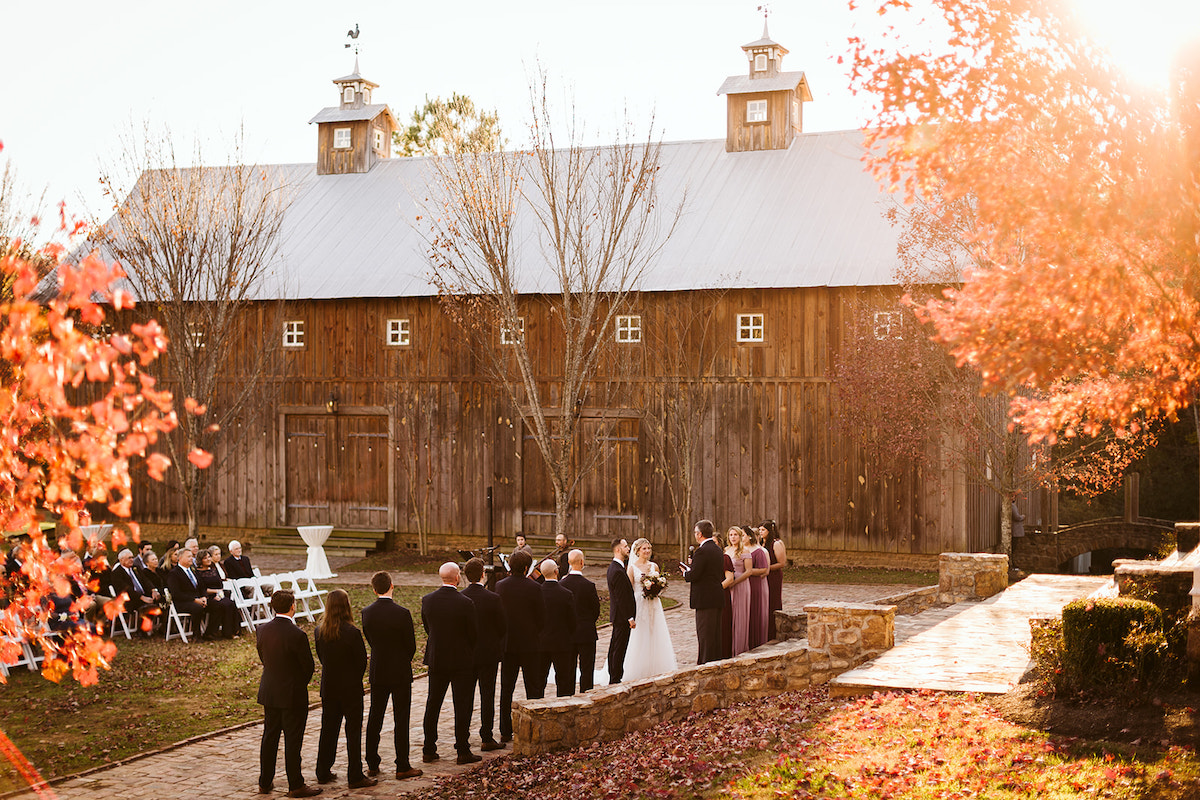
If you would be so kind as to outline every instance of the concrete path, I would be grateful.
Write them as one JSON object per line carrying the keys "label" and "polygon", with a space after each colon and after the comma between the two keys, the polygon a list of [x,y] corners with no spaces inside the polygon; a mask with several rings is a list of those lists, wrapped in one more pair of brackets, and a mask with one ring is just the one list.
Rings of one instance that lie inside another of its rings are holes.
{"label": "concrete path", "polygon": [[966,602],[912,616],[896,617],[894,648],[861,667],[842,674],[831,681],[831,692],[837,695],[850,695],[890,689],[926,689],[1003,695],[1016,685],[1029,667],[1030,617],[1058,614],[1067,602],[1089,595],[1112,578],[1078,576],[1032,575],[1008,588],[1005,592],[981,602]]}
{"label": "concrete path", "polygon": [[[261,724],[251,724],[240,729],[105,768],[53,785],[49,791],[62,800],[145,800],[184,800],[259,797],[256,792]],[[326,787],[321,797],[389,798],[435,785],[438,778],[469,770],[454,764],[452,708],[449,695],[443,705],[438,732],[441,761],[424,765],[419,758],[422,740],[421,721],[427,698],[427,681],[420,677],[414,683],[409,747],[413,766],[424,769],[423,777],[398,782],[387,768],[395,762],[391,744],[392,725],[390,712],[383,731],[381,751],[384,769],[376,787],[351,791],[347,788],[344,744],[340,744],[334,771],[340,778]],[[819,600],[865,602],[917,587],[801,584],[784,584],[784,609],[798,613],[806,604]],[[666,612],[679,665],[695,665],[697,647],[692,613],[687,607],[687,584],[681,580],[671,580],[666,594],[683,602]],[[303,750],[304,773],[310,782],[315,782],[314,769],[321,711],[313,708],[309,714]],[[397,584],[437,586],[436,575],[393,574]],[[601,628],[597,651],[598,681],[602,680],[610,628]],[[473,718],[471,742],[476,753],[489,760],[512,751],[479,752],[478,713]],[[274,797],[282,797],[287,790],[280,753]],[[368,582],[370,576],[340,575],[334,582]],[[603,586],[603,570],[589,566],[588,576]],[[17,796],[29,800],[38,796],[31,791]],[[523,688],[518,680],[517,699],[524,699]],[[554,695],[553,673],[547,695]],[[287,570],[285,564],[265,571]]]}

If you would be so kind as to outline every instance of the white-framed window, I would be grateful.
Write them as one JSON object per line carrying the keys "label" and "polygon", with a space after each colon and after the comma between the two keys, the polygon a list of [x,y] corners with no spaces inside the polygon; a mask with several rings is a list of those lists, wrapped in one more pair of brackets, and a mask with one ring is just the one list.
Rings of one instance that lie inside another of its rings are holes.
{"label": "white-framed window", "polygon": [[198,322],[186,322],[187,332],[194,349],[201,349],[205,347],[204,329],[202,324]]}
{"label": "white-framed window", "polygon": [[620,343],[638,343],[642,341],[642,325],[640,315],[618,315],[616,318],[616,341]]}
{"label": "white-framed window", "polygon": [[523,317],[518,317],[515,330],[503,325],[500,328],[500,343],[503,345],[513,345],[522,340],[525,332],[525,325]]}
{"label": "white-framed window", "polygon": [[299,348],[305,346],[304,329],[304,320],[289,320],[284,322],[283,341],[283,347]]}
{"label": "white-framed window", "polygon": [[336,149],[347,149],[351,147],[351,129],[348,127],[344,128],[334,128],[334,134],[333,147]]}
{"label": "white-framed window", "polygon": [[363,87],[363,96],[364,104],[370,104],[371,100],[371,89],[368,87]]}
{"label": "white-framed window", "polygon": [[754,100],[747,102],[746,122],[763,122],[767,120],[767,100]]}
{"label": "white-framed window", "polygon": [[767,67],[767,58],[766,54],[761,53],[754,55],[754,71],[766,71]]}
{"label": "white-framed window", "polygon": [[376,150],[382,152],[384,149],[384,133],[382,129],[377,127],[373,128],[374,140],[374,146]]}
{"label": "white-framed window", "polygon": [[902,339],[903,317],[899,311],[880,311],[873,314],[873,335],[876,340],[897,339]]}
{"label": "white-framed window", "polygon": [[353,85],[345,85],[343,92],[343,103],[353,103],[355,98],[355,93]]}
{"label": "white-framed window", "polygon": [[764,342],[764,313],[746,313],[737,315],[737,342]]}
{"label": "white-framed window", "polygon": [[387,319],[387,327],[386,342],[388,346],[407,346],[411,344],[410,319]]}

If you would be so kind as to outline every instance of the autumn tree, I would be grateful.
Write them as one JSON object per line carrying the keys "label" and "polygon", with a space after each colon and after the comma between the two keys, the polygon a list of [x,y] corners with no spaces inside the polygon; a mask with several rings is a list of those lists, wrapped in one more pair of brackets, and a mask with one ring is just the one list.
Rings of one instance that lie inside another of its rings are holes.
{"label": "autumn tree", "polygon": [[[41,277],[38,266],[17,253],[0,254],[0,272],[11,281],[13,297],[0,301],[0,356],[9,367],[0,385],[0,495],[0,525],[5,531],[29,531],[28,551],[19,573],[5,575],[1,581],[7,602],[0,614],[0,659],[12,664],[19,656],[23,641],[44,651],[43,676],[58,681],[68,673],[82,683],[94,683],[115,654],[115,646],[88,625],[56,638],[47,635],[48,597],[56,580],[78,578],[79,562],[59,557],[59,548],[79,550],[83,545],[79,514],[86,504],[101,503],[116,517],[129,517],[132,463],[144,457],[151,475],[160,480],[170,463],[166,456],[146,453],[177,424],[171,394],[158,388],[147,371],[164,351],[167,337],[155,321],[130,326],[128,333],[98,334],[109,314],[132,308],[132,295],[115,286],[123,273],[92,256],[70,266],[61,262],[62,248],[54,245],[39,254],[56,265],[57,293],[45,301],[31,299]],[[68,533],[60,540],[48,540],[37,524],[48,514],[57,516]],[[121,597],[104,609],[109,620],[121,609]],[[114,534],[114,546],[122,542],[120,532]],[[129,524],[136,539],[138,526]]]}
{"label": "autumn tree", "polygon": [[499,151],[505,145],[496,111],[478,109],[469,96],[453,93],[449,100],[427,97],[424,105],[414,109],[409,126],[393,133],[393,143],[397,155],[404,157],[442,155],[461,151],[478,153]]}
{"label": "autumn tree", "polygon": [[[583,410],[591,405],[605,410],[611,398],[595,398],[597,371],[615,347],[614,321],[673,230],[680,209],[659,209],[656,187],[661,145],[651,137],[638,141],[627,127],[612,145],[585,148],[577,121],[572,114],[564,132],[557,132],[544,81],[531,94],[530,142],[526,150],[485,153],[459,150],[433,161],[436,178],[426,210],[430,261],[444,308],[468,338],[477,357],[511,401],[546,465],[555,503],[555,532],[566,534],[571,506],[582,479],[605,453],[598,441],[580,442]],[[523,317],[534,307],[542,307],[552,327],[553,354],[535,353],[524,335]],[[538,365],[554,358],[551,376],[539,374]],[[611,389],[615,383],[607,380],[600,389]]]}
{"label": "autumn tree", "polygon": [[[133,292],[162,325],[173,346],[161,372],[178,394],[189,398],[190,407],[175,435],[165,438],[167,451],[178,468],[171,474],[184,499],[189,535],[197,536],[199,513],[210,484],[226,460],[237,455],[239,442],[253,427],[237,423],[265,406],[264,397],[276,384],[268,378],[282,373],[281,312],[285,278],[275,257],[282,218],[289,200],[289,189],[263,168],[243,164],[236,144],[226,165],[206,168],[198,145],[190,165],[180,164],[169,135],[148,133],[142,141],[126,140],[122,162],[102,175],[101,184],[114,203],[114,216],[97,232],[97,242],[123,265]],[[201,450],[219,457],[209,470],[207,456],[198,463],[187,455]]]}
{"label": "autumn tree", "polygon": [[903,190],[909,199],[936,191],[941,209],[970,200],[976,223],[967,243],[974,253],[961,284],[920,309],[958,364],[977,369],[984,388],[1008,394],[1012,421],[1036,443],[1085,436],[1100,441],[1132,438],[1193,402],[1200,380],[1200,95],[1200,49],[1180,54],[1168,94],[1133,85],[1082,31],[1075,4],[1062,0],[931,0],[936,23],[921,26],[926,32],[946,35],[927,49],[914,48],[901,35],[912,6],[899,0],[868,4],[892,26],[880,40],[851,39],[853,87],[874,96],[877,113],[869,132],[869,165],[888,188]]}

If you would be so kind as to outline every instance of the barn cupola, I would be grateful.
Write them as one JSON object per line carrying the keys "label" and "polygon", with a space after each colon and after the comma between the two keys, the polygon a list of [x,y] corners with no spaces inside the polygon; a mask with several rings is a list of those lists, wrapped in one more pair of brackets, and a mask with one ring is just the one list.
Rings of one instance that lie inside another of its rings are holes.
{"label": "barn cupola", "polygon": [[789,51],[771,39],[765,21],[761,39],[742,46],[749,63],[748,75],[728,76],[717,92],[727,97],[727,131],[726,152],[786,149],[802,130],[802,104],[813,99],[804,72],[782,72],[782,59]]}
{"label": "barn cupola", "polygon": [[399,127],[387,104],[372,104],[372,94],[377,84],[361,76],[357,56],[352,74],[333,80],[338,92],[338,105],[324,108],[309,121],[318,125],[317,171],[319,175],[367,173],[378,161],[391,158],[392,135]]}

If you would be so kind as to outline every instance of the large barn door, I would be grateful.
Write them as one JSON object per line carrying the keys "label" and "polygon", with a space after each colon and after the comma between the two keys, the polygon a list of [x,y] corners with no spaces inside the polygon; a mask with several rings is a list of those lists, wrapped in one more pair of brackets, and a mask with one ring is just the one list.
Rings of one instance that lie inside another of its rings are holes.
{"label": "large barn door", "polygon": [[290,414],[285,417],[286,503],[286,526],[324,524],[342,528],[385,530],[388,526],[388,432],[387,417],[383,415],[318,415]]}

